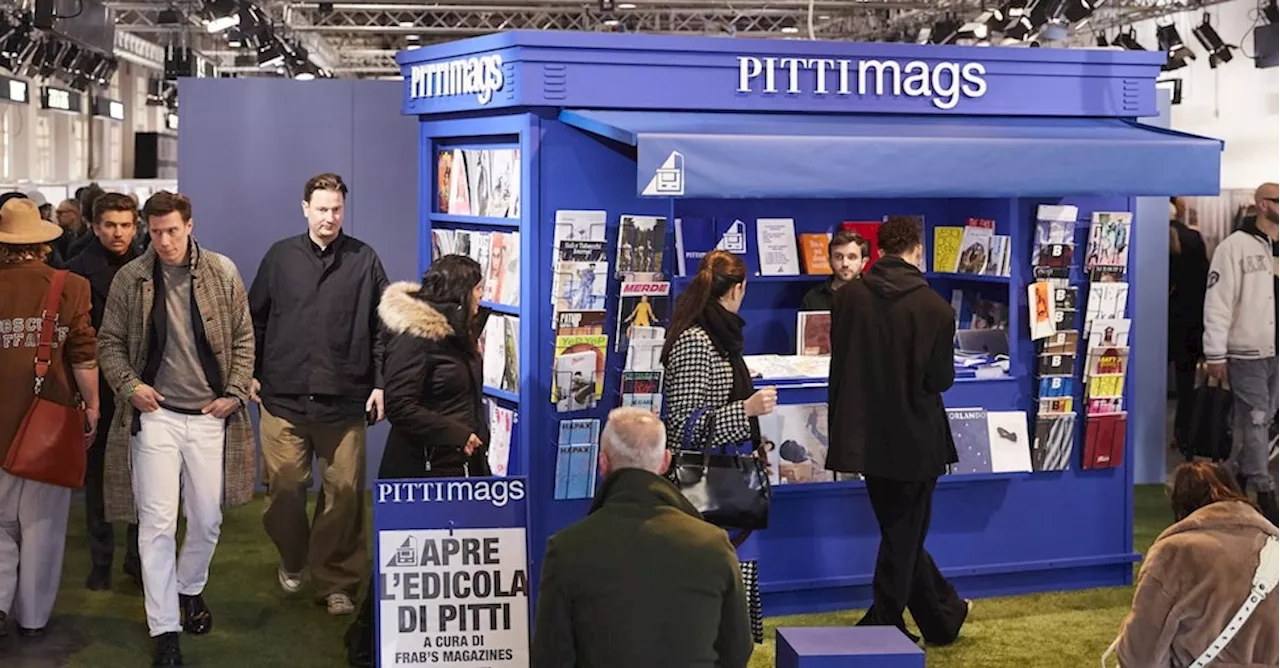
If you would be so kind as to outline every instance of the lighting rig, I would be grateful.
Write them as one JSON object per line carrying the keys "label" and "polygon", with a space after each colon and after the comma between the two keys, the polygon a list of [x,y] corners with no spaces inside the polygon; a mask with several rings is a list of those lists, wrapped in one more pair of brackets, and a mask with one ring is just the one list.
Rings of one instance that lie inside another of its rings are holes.
{"label": "lighting rig", "polygon": [[[1162,67],[1162,71],[1173,71],[1187,66],[1189,62],[1196,59],[1196,55],[1183,39],[1171,18],[1157,21],[1156,32],[1157,48],[1166,53],[1167,61]],[[1201,23],[1192,28],[1192,33],[1200,44],[1209,55],[1209,64],[1212,69],[1233,59],[1231,50],[1239,47],[1225,43],[1211,24],[1211,15],[1207,11],[1203,16]],[[1110,43],[1111,46],[1129,50],[1147,50],[1138,40],[1136,32],[1131,26],[1121,30]],[[1098,35],[1098,46],[1107,47],[1105,35]]]}
{"label": "lighting rig", "polygon": [[51,30],[37,28],[34,14],[30,12],[9,12],[0,13],[0,66],[15,75],[59,80],[78,91],[86,91],[92,86],[107,86],[119,65],[119,61],[112,55],[87,46],[75,40]]}

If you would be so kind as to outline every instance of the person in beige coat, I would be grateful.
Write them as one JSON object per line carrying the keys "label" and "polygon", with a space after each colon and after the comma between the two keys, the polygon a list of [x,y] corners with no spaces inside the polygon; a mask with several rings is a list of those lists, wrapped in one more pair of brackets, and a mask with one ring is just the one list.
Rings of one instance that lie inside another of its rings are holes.
{"label": "person in beige coat", "polygon": [[[1277,530],[1242,494],[1229,473],[1220,464],[1198,461],[1181,464],[1174,472],[1171,501],[1177,521],[1155,540],[1141,567],[1133,607],[1114,646],[1122,668],[1184,668],[1196,661],[1227,627],[1248,597],[1261,552],[1269,537],[1277,537]],[[1275,667],[1280,661],[1280,612],[1277,605],[1278,592],[1271,591],[1210,664],[1214,668],[1250,668]]]}
{"label": "person in beige coat", "polygon": [[[220,533],[223,506],[239,506],[253,498],[256,449],[246,407],[250,396],[254,361],[254,333],[245,288],[231,259],[201,247],[194,239],[190,200],[182,195],[161,191],[149,198],[143,210],[152,242],[147,252],[118,270],[110,289],[99,336],[99,364],[117,399],[107,444],[104,498],[109,521],[133,521],[136,515],[148,626],[156,645],[154,666],[181,665],[180,632],[201,635],[210,632],[214,620],[202,596]],[[180,555],[175,558],[179,507],[187,519]]]}

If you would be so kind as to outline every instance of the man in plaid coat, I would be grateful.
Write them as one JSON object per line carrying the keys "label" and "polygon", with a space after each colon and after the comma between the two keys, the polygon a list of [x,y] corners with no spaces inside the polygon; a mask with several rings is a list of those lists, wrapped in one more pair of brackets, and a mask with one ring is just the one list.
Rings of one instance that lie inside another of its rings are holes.
{"label": "man in plaid coat", "polygon": [[[182,195],[161,191],[150,198],[142,211],[152,240],[148,251],[119,270],[112,283],[99,335],[99,366],[116,395],[116,411],[108,436],[105,469],[105,506],[109,521],[137,521],[149,634],[156,639],[155,666],[181,665],[179,633],[205,634],[212,628],[212,615],[201,597],[220,530],[223,503],[231,507],[249,502],[255,484],[255,448],[246,406],[250,396],[254,359],[254,333],[245,288],[234,264],[228,258],[201,248],[192,236],[191,203]],[[181,558],[175,559],[175,538],[180,497],[188,520]]]}

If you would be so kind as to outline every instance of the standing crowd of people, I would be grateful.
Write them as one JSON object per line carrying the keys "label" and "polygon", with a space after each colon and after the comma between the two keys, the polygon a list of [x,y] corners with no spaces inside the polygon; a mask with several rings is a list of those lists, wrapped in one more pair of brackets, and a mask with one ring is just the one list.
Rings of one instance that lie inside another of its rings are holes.
{"label": "standing crowd of people", "polygon": [[[40,637],[49,622],[60,581],[72,484],[47,470],[82,471],[92,568],[85,584],[91,591],[111,588],[116,525],[128,526],[123,572],[141,586],[155,666],[182,665],[181,634],[207,635],[215,619],[203,596],[225,509],[248,503],[256,490],[258,449],[248,411],[251,401],[261,403],[262,449],[268,497],[263,523],[279,554],[278,584],[287,594],[298,594],[309,578],[313,595],[334,615],[350,614],[369,565],[364,523],[366,427],[384,419],[384,347],[378,304],[389,282],[373,249],[341,232],[348,186],[335,174],[321,174],[305,183],[301,207],[307,232],[281,240],[268,251],[248,289],[233,261],[196,241],[192,202],[180,194],[159,191],[141,206],[128,195],[89,190],[82,194],[91,213],[81,219],[60,208],[58,225],[43,219],[38,203],[18,192],[0,197],[0,372],[11,393],[0,405],[0,454],[7,464],[0,474],[0,634],[14,621],[19,636]],[[306,491],[311,487],[313,458],[319,463],[320,497],[313,519],[307,517]],[[41,400],[79,409],[49,421]],[[180,506],[187,521],[180,552],[176,535]],[[52,426],[50,438],[36,438],[29,424]],[[36,462],[16,476],[10,460]]]}
{"label": "standing crowd of people", "polygon": [[[49,469],[81,465],[92,557],[88,589],[111,587],[116,524],[128,526],[123,572],[142,586],[154,666],[183,665],[180,636],[209,634],[216,618],[203,597],[225,510],[251,501],[257,479],[257,450],[247,408],[258,402],[263,469],[268,496],[262,524],[278,552],[277,585],[288,595],[309,591],[330,615],[355,615],[344,638],[351,665],[373,665],[375,600],[354,601],[370,568],[364,524],[366,429],[385,418],[392,426],[377,474],[385,480],[490,475],[479,336],[484,323],[480,264],[459,254],[438,258],[418,282],[390,283],[374,249],[342,231],[348,187],[337,174],[321,174],[304,184],[301,208],[308,230],[272,245],[247,288],[232,260],[196,242],[192,203],[179,193],[157,192],[141,206],[126,195],[100,192],[93,198],[85,240],[61,245],[75,225],[44,221],[37,204],[19,193],[0,197],[0,373],[10,398],[0,406],[0,633],[13,621],[22,636],[39,636],[49,622],[60,581],[71,487]],[[674,451],[685,445],[736,448],[746,456],[764,457],[759,420],[778,406],[776,388],[756,388],[743,356],[747,270],[741,257],[719,250],[707,254],[675,305],[662,354],[667,376],[664,417],[628,407],[612,411],[601,436],[599,489],[588,516],[547,542],[532,644],[532,664],[537,667],[674,665],[744,667],[756,637],[734,539],[704,519],[667,475]],[[1202,354],[1210,377],[1228,379],[1235,390],[1235,446],[1227,465],[1187,462],[1175,474],[1171,497],[1178,522],[1160,536],[1144,564],[1131,614],[1114,646],[1123,666],[1188,665],[1211,643],[1238,665],[1276,665],[1277,606],[1271,595],[1246,622],[1232,616],[1275,541],[1275,482],[1266,471],[1267,428],[1276,412],[1277,203],[1275,183],[1259,188],[1258,216],[1224,241],[1205,268],[1203,307],[1187,297],[1171,311],[1171,349],[1180,371]],[[955,313],[921,274],[922,229],[900,219],[880,226],[873,265],[866,239],[842,232],[830,245],[835,276],[806,297],[807,307],[833,311],[828,469],[863,475],[880,532],[870,608],[858,623],[895,627],[914,640],[942,646],[956,641],[972,607],[942,574],[925,546],[937,480],[958,457],[941,396],[954,382]],[[43,402],[79,407],[75,424],[54,423]],[[1175,253],[1197,253],[1196,236],[1174,226]],[[1180,286],[1193,286],[1199,269],[1190,260],[1175,273]],[[305,514],[314,475],[321,482],[315,515]],[[1235,644],[1209,642],[1230,621]],[[187,521],[180,552],[176,535],[180,505]],[[27,426],[39,421],[54,428],[42,439]],[[923,637],[907,631],[908,610]],[[11,459],[30,463],[15,475]]]}

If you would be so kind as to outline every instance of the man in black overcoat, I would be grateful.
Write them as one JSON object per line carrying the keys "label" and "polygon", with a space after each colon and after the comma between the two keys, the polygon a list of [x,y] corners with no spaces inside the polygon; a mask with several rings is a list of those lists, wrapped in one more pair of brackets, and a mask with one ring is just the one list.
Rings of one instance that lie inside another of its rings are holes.
{"label": "man in black overcoat", "polygon": [[913,221],[890,221],[880,227],[878,241],[882,256],[863,276],[863,280],[850,282],[835,292],[831,336],[833,348],[829,384],[830,447],[826,467],[833,471],[862,474],[882,534],[873,581],[873,604],[859,625],[894,625],[917,641],[905,628],[902,612],[909,608],[927,643],[945,645],[955,641],[968,614],[969,602],[960,598],[924,548],[936,481],[958,458],[941,396],[954,382],[953,351],[956,312],[929,286],[918,267],[922,250],[922,229]]}

